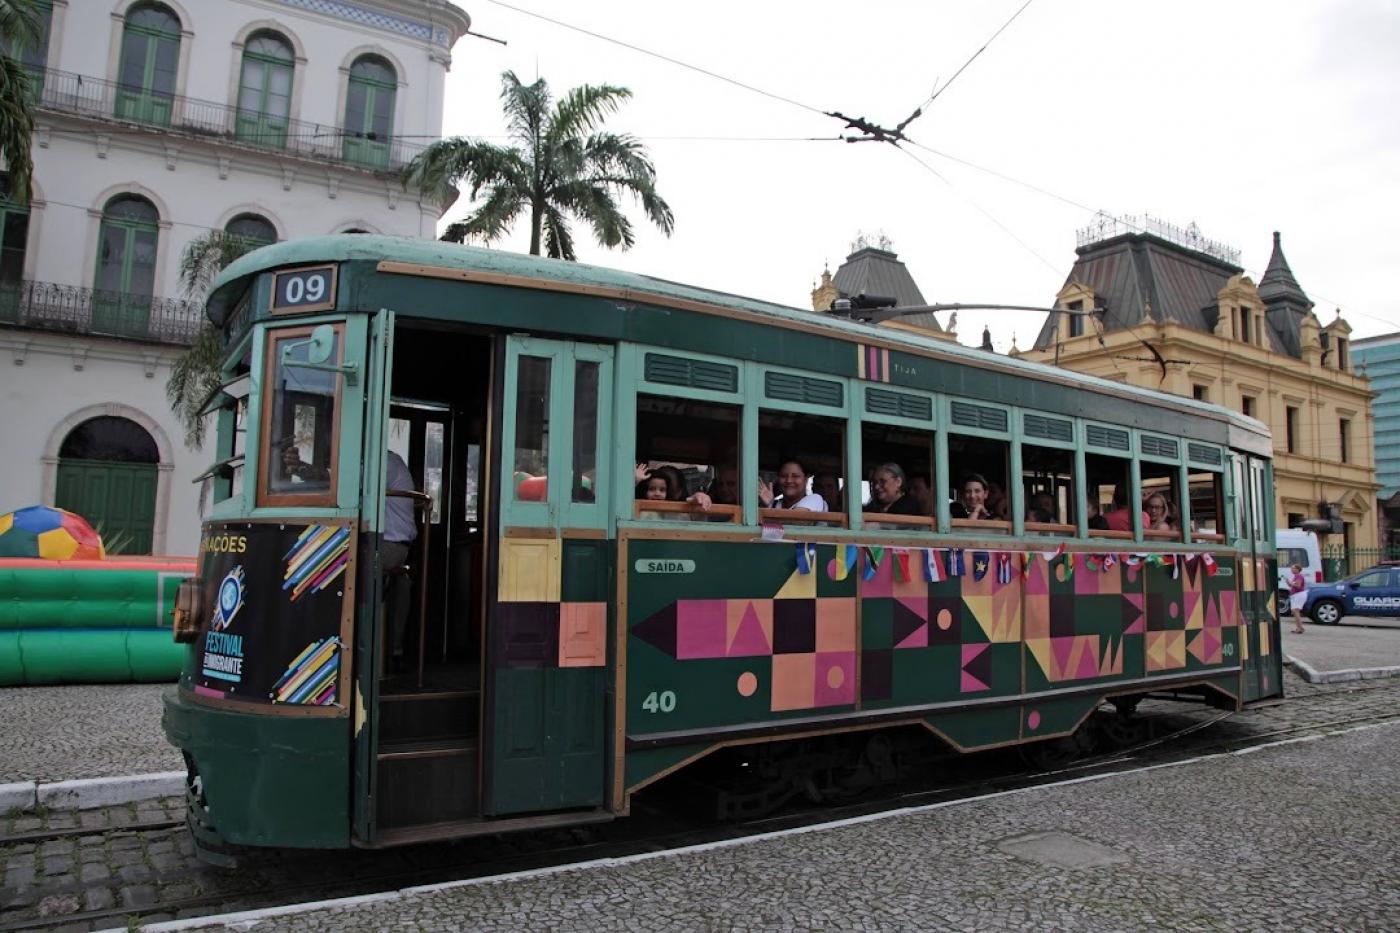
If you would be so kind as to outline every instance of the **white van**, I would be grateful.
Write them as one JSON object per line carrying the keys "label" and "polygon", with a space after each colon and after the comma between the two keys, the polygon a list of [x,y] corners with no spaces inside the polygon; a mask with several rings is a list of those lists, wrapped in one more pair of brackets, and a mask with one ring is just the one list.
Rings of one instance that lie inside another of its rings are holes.
{"label": "white van", "polygon": [[1323,570],[1318,539],[1316,533],[1299,529],[1279,529],[1276,533],[1276,543],[1278,555],[1278,590],[1286,592],[1288,588],[1287,579],[1292,563],[1302,564],[1304,578],[1310,586],[1323,583]]}

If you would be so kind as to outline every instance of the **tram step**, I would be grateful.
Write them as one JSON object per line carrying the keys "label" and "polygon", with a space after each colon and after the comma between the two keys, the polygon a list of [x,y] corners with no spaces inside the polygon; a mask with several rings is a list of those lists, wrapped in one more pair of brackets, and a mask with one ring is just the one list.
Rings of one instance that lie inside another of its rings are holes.
{"label": "tram step", "polygon": [[479,726],[479,692],[474,690],[455,690],[434,692],[381,695],[379,730],[381,745],[454,739],[468,739],[476,737]]}
{"label": "tram step", "polygon": [[382,746],[378,756],[377,821],[381,828],[405,827],[471,817],[477,813],[477,745],[474,739],[447,741],[403,742]]}

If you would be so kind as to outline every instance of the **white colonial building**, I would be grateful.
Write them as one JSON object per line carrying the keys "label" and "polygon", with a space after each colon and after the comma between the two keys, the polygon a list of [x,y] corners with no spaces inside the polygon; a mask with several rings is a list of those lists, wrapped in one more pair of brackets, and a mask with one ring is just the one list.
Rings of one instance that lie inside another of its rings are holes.
{"label": "white colonial building", "polygon": [[44,3],[47,41],[19,51],[38,85],[32,195],[28,203],[0,202],[0,513],[39,502],[70,508],[132,541],[128,551],[192,555],[199,537],[198,478],[211,456],[187,449],[164,395],[171,364],[200,326],[200,309],[179,290],[179,263],[186,244],[215,228],[262,240],[356,231],[432,238],[442,207],[403,189],[398,172],[426,142],[440,135],[449,51],[470,26],[465,12],[443,0],[53,0]]}

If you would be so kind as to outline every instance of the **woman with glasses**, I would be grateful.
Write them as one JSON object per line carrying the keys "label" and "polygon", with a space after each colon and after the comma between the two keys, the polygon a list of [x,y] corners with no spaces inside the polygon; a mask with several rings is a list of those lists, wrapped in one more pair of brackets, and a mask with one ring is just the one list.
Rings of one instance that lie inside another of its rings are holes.
{"label": "woman with glasses", "polygon": [[864,505],[864,511],[900,515],[923,515],[915,498],[905,492],[905,474],[899,465],[894,463],[884,463],[877,467],[872,475],[870,486],[872,495],[871,500]]}
{"label": "woman with glasses", "polygon": [[1174,531],[1176,527],[1170,503],[1162,493],[1151,493],[1144,502],[1147,519],[1144,525],[1145,530],[1164,531]]}

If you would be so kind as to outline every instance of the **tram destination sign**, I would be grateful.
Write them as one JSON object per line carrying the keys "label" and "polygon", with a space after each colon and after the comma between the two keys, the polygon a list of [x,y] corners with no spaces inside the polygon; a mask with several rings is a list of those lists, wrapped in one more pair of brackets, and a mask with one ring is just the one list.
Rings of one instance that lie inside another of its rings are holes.
{"label": "tram destination sign", "polygon": [[353,529],[347,524],[218,522],[206,524],[200,546],[204,603],[207,613],[196,648],[196,663],[190,673],[191,688],[199,695],[227,700],[295,706],[345,707],[342,673],[349,661],[344,655],[343,613],[353,575]]}
{"label": "tram destination sign", "polygon": [[272,313],[302,313],[324,310],[333,310],[336,302],[337,267],[334,263],[279,271],[273,275],[273,291],[270,309]]}

